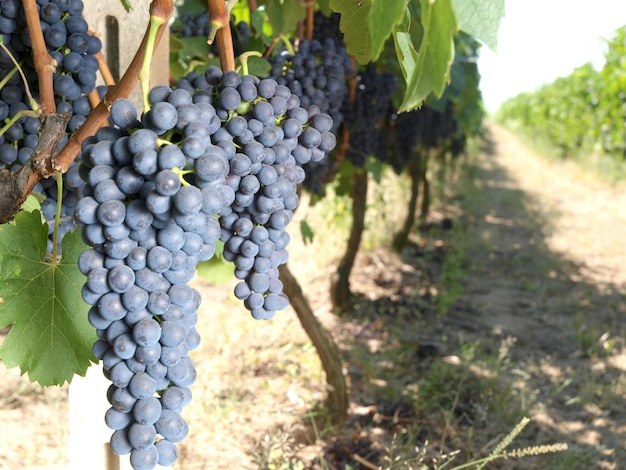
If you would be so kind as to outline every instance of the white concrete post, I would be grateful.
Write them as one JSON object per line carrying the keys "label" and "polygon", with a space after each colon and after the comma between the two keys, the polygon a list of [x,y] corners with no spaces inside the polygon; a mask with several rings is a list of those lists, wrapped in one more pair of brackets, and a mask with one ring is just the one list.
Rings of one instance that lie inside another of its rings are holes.
{"label": "white concrete post", "polygon": [[[104,378],[100,364],[90,368],[85,378],[75,376],[69,388],[69,452],[70,470],[131,470],[128,456],[119,457],[110,450],[109,441],[112,432],[104,423],[104,414],[110,406],[106,397],[106,391],[111,383]],[[103,52],[116,81],[120,77],[132,59],[136,50],[142,39],[149,21],[149,0],[132,1],[133,10],[129,13],[124,10],[119,0],[111,1],[86,1],[84,15],[91,30],[99,33],[103,43]],[[151,85],[169,84],[169,35],[165,34],[153,58]],[[142,106],[141,90],[138,82],[130,97],[141,112]]]}

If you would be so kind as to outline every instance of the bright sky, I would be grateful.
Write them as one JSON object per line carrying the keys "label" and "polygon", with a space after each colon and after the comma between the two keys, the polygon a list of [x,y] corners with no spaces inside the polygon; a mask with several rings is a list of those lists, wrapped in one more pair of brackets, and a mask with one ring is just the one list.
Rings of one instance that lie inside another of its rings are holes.
{"label": "bright sky", "polygon": [[506,0],[506,14],[501,23],[498,39],[498,51],[496,55],[487,47],[483,45],[478,63],[481,76],[481,89],[488,112],[496,111],[501,102],[524,91],[530,91],[561,76],[569,75],[573,69],[591,61],[599,70],[604,62],[604,45],[602,39],[610,37],[615,30],[626,24],[626,0],[596,0],[592,1],[574,0]]}

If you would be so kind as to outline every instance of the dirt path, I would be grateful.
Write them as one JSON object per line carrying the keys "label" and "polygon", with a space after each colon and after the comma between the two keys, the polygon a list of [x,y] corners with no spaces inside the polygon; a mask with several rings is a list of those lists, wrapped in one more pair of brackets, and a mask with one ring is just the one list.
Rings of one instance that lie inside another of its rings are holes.
{"label": "dirt path", "polygon": [[456,304],[452,318],[466,318],[469,311],[478,326],[467,336],[475,338],[515,338],[509,351],[520,380],[516,386],[532,400],[532,415],[539,424],[538,440],[564,441],[573,446],[569,465],[557,468],[622,468],[626,459],[625,435],[626,431],[626,360],[624,345],[626,325],[626,191],[597,181],[567,162],[550,162],[537,156],[506,130],[490,125],[488,147],[481,157],[474,182],[481,190],[473,201],[461,200],[465,215],[471,275],[462,277],[464,292]]}
{"label": "dirt path", "polygon": [[551,163],[539,158],[525,147],[512,135],[504,129],[492,127],[493,137],[497,143],[496,161],[514,178],[516,186],[538,202],[541,211],[554,217],[550,220],[552,231],[546,238],[547,248],[580,266],[582,278],[599,285],[625,286],[626,280],[626,207],[626,186],[612,187],[583,174],[575,165],[564,162]]}

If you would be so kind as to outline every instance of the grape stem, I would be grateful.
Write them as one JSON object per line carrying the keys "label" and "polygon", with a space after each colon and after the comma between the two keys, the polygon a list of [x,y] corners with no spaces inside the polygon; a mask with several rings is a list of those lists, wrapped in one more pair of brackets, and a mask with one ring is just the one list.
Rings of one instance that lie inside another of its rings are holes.
{"label": "grape stem", "polygon": [[[6,85],[13,75],[14,76],[20,69],[19,64],[18,64],[4,77],[0,80],[0,91]],[[1,48],[10,56],[11,56],[10,51],[4,45],[3,41],[0,38],[0,48]]]}
{"label": "grape stem", "polygon": [[[101,50],[95,56],[98,61],[99,69],[106,86],[111,87],[115,85],[115,79],[106,60]],[[92,109],[98,106],[101,100],[97,89],[94,89],[89,93],[88,98]],[[90,30],[88,34],[94,34]]]}
{"label": "grape stem", "polygon": [[227,0],[227,9],[230,16],[230,13],[239,0]]}
{"label": "grape stem", "polygon": [[223,0],[208,0],[209,9],[211,24],[210,42],[213,37],[217,40],[221,68],[223,72],[235,70],[234,50],[230,25],[230,17],[226,2]]}
{"label": "grape stem", "polygon": [[314,20],[315,2],[309,2],[307,6],[306,15],[306,37],[309,42],[313,39],[314,25]]}
{"label": "grape stem", "polygon": [[147,35],[148,39],[141,69],[139,75],[144,103],[144,112],[146,112],[150,109],[149,94],[152,58],[156,47],[156,42],[157,34],[161,27],[165,23],[165,19],[155,15],[150,15],[150,21]]}
{"label": "grape stem", "polygon": [[12,76],[17,72],[19,73],[21,77],[24,84],[26,94],[28,98],[30,106],[34,111],[39,112],[39,105],[35,99],[32,96],[28,82],[24,74],[20,64],[17,61],[9,49],[5,46],[3,41],[0,38],[0,48],[2,48],[9,57],[13,63],[14,67],[11,71],[0,83],[0,89],[3,88],[10,78]]}
{"label": "grape stem", "polygon": [[[98,60],[99,70],[101,74],[105,84],[108,87],[115,85],[115,79],[106,60],[102,51],[98,51],[95,55],[96,59]],[[98,36],[93,32],[88,30],[88,34],[95,36]]]}
{"label": "grape stem", "polygon": [[262,54],[258,51],[249,51],[242,53],[238,58],[238,59],[241,65],[241,74],[244,75],[248,75],[249,71],[248,64],[248,58],[253,56],[262,57]]}
{"label": "grape stem", "polygon": [[[101,125],[108,118],[111,104],[116,100],[127,97],[134,87],[142,65],[149,38],[150,27],[148,26],[141,43],[138,48],[133,59],[117,85],[110,87],[104,98],[90,114],[85,122],[69,139],[67,143],[60,151],[55,160],[56,164],[61,171],[67,171],[78,154],[84,139],[95,134]],[[158,31],[155,44],[158,44],[164,32],[167,22],[173,12],[173,0],[153,0],[150,7],[150,15],[162,17],[165,21]],[[53,173],[52,166],[50,165],[48,174],[41,176],[45,178]]]}
{"label": "grape stem", "polygon": [[[110,87],[105,97],[90,114],[85,122],[77,131],[72,134],[67,142],[55,157],[53,162],[52,156],[58,142],[64,135],[67,121],[56,129],[47,132],[51,134],[58,131],[58,139],[56,144],[43,147],[40,152],[35,151],[27,163],[15,174],[5,169],[0,171],[0,223],[4,223],[10,220],[31,192],[38,181],[53,175],[56,170],[63,172],[67,171],[79,153],[83,142],[86,138],[95,134],[100,127],[108,119],[111,104],[118,99],[126,98],[134,87],[142,65],[149,38],[149,27],[130,65],[116,86]],[[161,38],[167,25],[167,21],[173,13],[173,0],[153,0],[150,6],[150,15],[162,17],[164,21],[156,34],[155,45]],[[48,122],[55,122],[59,118],[49,119],[44,120],[44,130],[40,138],[40,143],[45,132],[45,128]],[[63,116],[56,114],[52,114],[48,117]],[[70,116],[66,115],[68,121]]]}
{"label": "grape stem", "polygon": [[51,263],[54,265],[56,265],[58,261],[58,239],[62,205],[63,186],[63,182],[62,173],[59,171],[55,171],[55,175],[57,186],[57,200],[53,234],[52,258]]}
{"label": "grape stem", "polygon": [[41,112],[45,116],[56,112],[56,104],[54,99],[53,82],[53,74],[56,67],[56,62],[48,53],[38,13],[36,0],[24,0],[23,5],[28,31],[31,40],[35,69],[37,73],[39,84],[40,106]]}
{"label": "grape stem", "polygon": [[289,38],[282,34],[275,37],[265,53],[263,57],[269,57],[278,43],[282,41],[283,44],[289,55],[293,56],[295,55],[295,51],[294,47]]}
{"label": "grape stem", "polygon": [[40,117],[36,111],[28,110],[23,110],[16,113],[0,130],[0,136],[4,135],[7,130],[16,122],[20,119],[24,117]]}

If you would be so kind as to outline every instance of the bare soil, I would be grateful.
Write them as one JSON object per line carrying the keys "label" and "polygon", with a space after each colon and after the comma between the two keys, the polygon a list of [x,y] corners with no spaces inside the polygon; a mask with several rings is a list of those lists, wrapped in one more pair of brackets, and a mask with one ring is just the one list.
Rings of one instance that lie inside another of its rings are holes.
{"label": "bare soil", "polygon": [[[193,357],[199,371],[193,401],[184,411],[190,425],[190,436],[182,445],[177,469],[307,469],[436,468],[452,453],[455,465],[486,456],[524,415],[533,419],[511,448],[566,442],[569,450],[556,454],[490,463],[486,468],[534,469],[622,469],[626,461],[626,244],[626,191],[582,172],[574,163],[541,159],[508,132],[490,123],[485,145],[470,165],[458,165],[459,176],[445,189],[426,226],[411,235],[411,245],[400,255],[389,252],[390,227],[397,227],[404,209],[397,196],[406,197],[406,187],[384,187],[375,194],[367,224],[369,231],[350,280],[355,299],[353,313],[340,317],[331,312],[328,281],[343,248],[342,207],[316,206],[306,220],[315,225],[317,239],[305,246],[294,228],[290,267],[303,286],[312,306],[341,348],[350,390],[350,419],[340,429],[327,425],[321,404],[325,396],[325,379],[315,352],[291,311],[283,312],[270,322],[253,322],[231,294],[234,281],[217,287],[198,279],[194,282],[205,300],[201,308],[203,344]],[[68,419],[67,387],[42,390],[23,379],[15,370],[0,369],[0,469],[67,468]]]}

